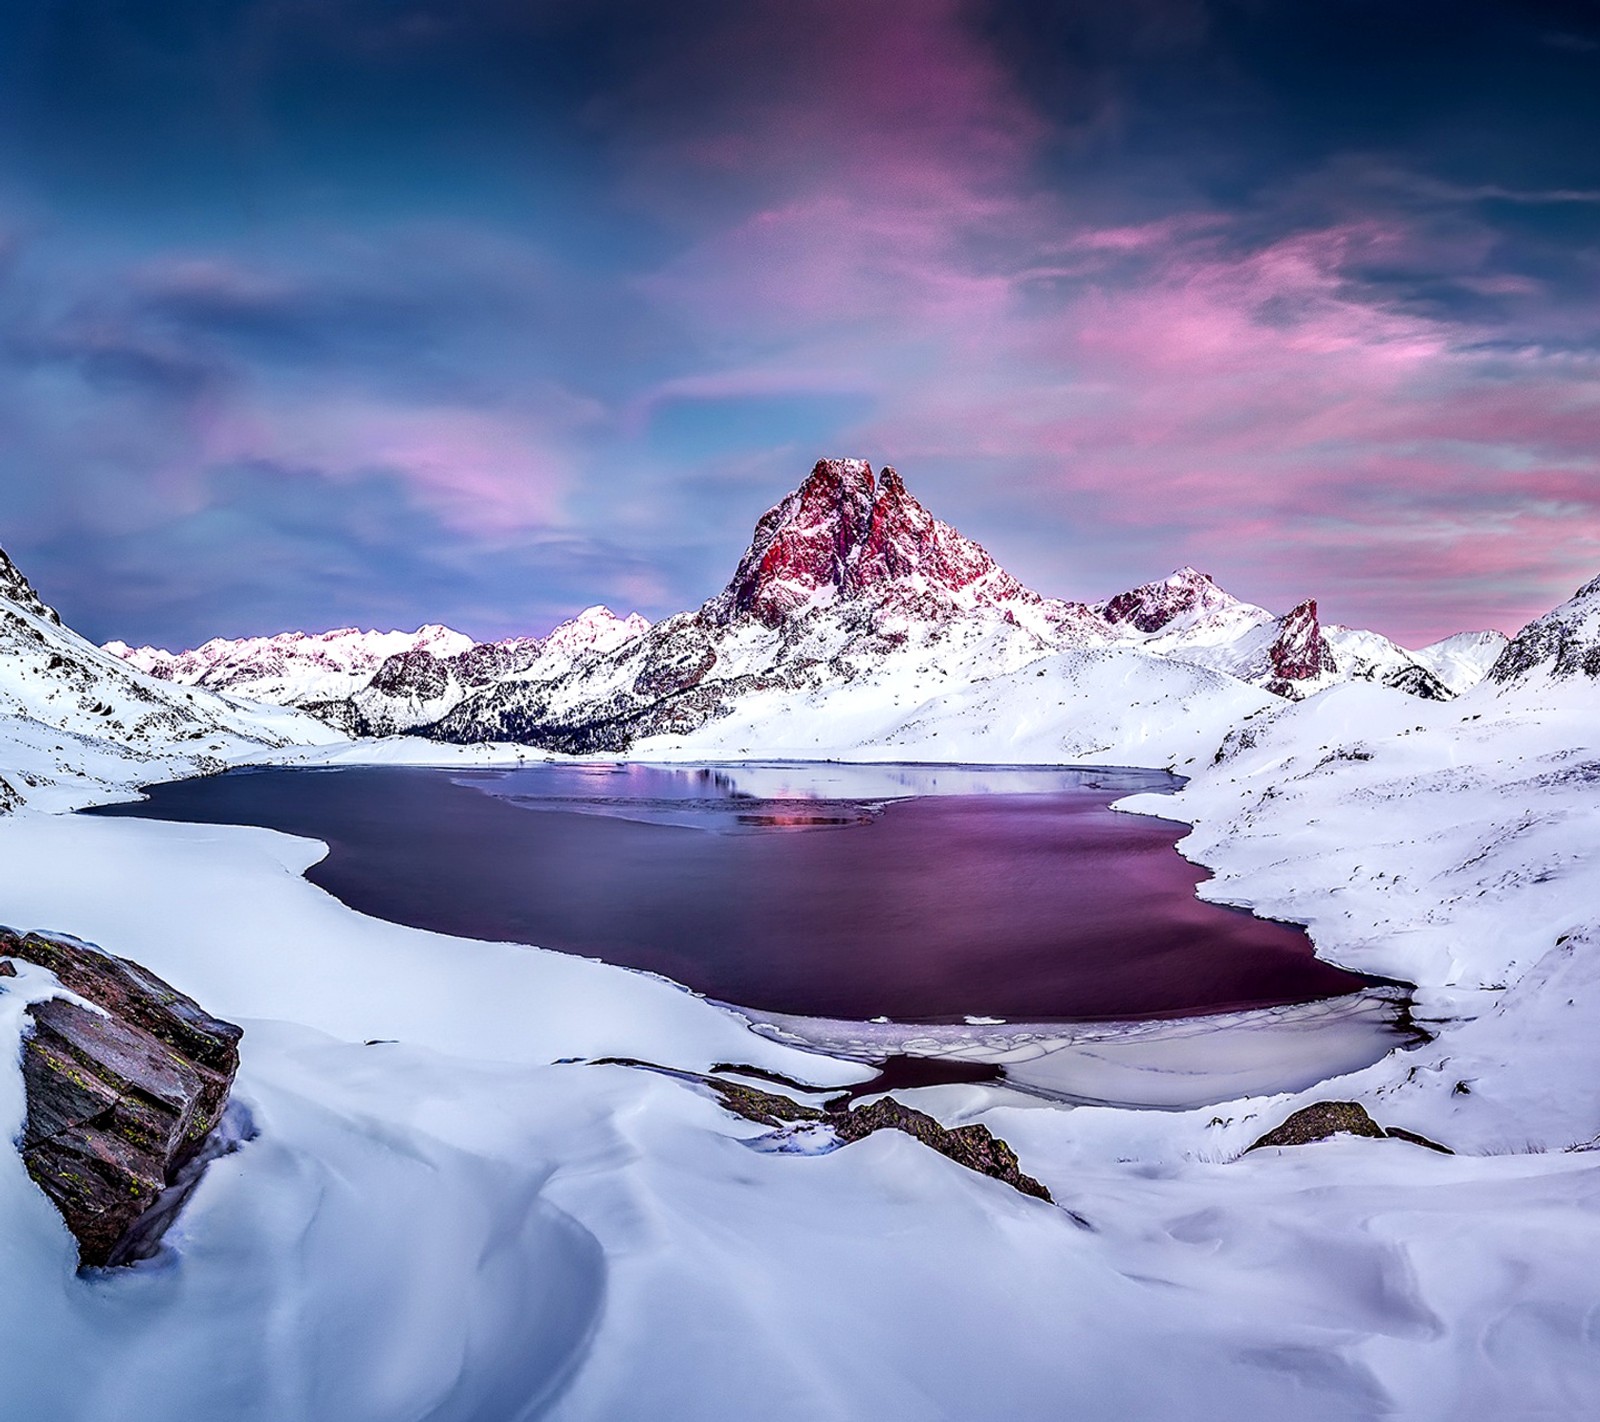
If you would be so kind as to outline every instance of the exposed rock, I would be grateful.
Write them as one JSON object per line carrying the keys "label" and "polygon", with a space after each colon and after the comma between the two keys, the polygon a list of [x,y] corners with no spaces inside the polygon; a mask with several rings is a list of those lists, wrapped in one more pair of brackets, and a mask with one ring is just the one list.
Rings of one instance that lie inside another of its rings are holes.
{"label": "exposed rock", "polygon": [[1454,698],[1455,693],[1436,676],[1421,666],[1410,666],[1392,670],[1379,678],[1382,684],[1424,700],[1447,701]]}
{"label": "exposed rock", "polygon": [[41,599],[31,584],[4,551],[0,549],[0,598],[5,598],[28,611],[55,624],[60,625],[60,615]]}
{"label": "exposed rock", "polygon": [[1111,626],[1131,626],[1146,634],[1155,634],[1181,617],[1204,611],[1232,613],[1243,605],[1217,587],[1210,575],[1185,566],[1160,582],[1148,583],[1114,596],[1096,609]]}
{"label": "exposed rock", "polygon": [[1520,681],[1540,672],[1559,681],[1579,676],[1600,680],[1600,576],[1580,588],[1569,601],[1527,625],[1510,641],[1488,672],[1488,680],[1502,684]]}
{"label": "exposed rock", "polygon": [[1298,683],[1312,682],[1336,673],[1337,667],[1333,656],[1321,634],[1315,599],[1309,599],[1287,613],[1280,623],[1280,630],[1268,653],[1272,676],[1266,688],[1279,696],[1296,697],[1301,693]]}
{"label": "exposed rock", "polygon": [[1385,1133],[1388,1137],[1402,1140],[1442,1154],[1455,1154],[1450,1148],[1421,1135],[1403,1128],[1393,1126],[1385,1128]]}
{"label": "exposed rock", "polygon": [[[891,1096],[882,1096],[863,1106],[851,1108],[848,1093],[829,1101],[825,1108],[803,1104],[787,1096],[716,1076],[669,1068],[634,1058],[598,1058],[593,1065],[617,1065],[652,1071],[709,1089],[727,1110],[743,1118],[773,1128],[797,1124],[830,1126],[843,1144],[851,1144],[884,1129],[898,1129],[968,1169],[1009,1184],[1023,1194],[1054,1203],[1046,1186],[1021,1171],[1017,1156],[1008,1144],[980,1124],[948,1129],[928,1114],[904,1106]],[[803,1090],[821,1091],[756,1068],[725,1065],[716,1069],[758,1074]]]}
{"label": "exposed rock", "polygon": [[1053,1199],[1046,1186],[1022,1172],[1017,1156],[1008,1144],[979,1123],[953,1129],[944,1127],[929,1115],[903,1105],[890,1097],[884,1097],[829,1118],[841,1140],[850,1143],[882,1129],[897,1129],[908,1134],[966,1168],[1007,1183],[1024,1194],[1047,1201]]}
{"label": "exposed rock", "polygon": [[767,1092],[747,1085],[711,1077],[702,1078],[715,1092],[729,1111],[751,1121],[774,1127],[797,1122],[814,1122],[826,1119],[826,1113],[818,1108],[804,1105],[778,1093]]}
{"label": "exposed rock", "polygon": [[22,1056],[28,1115],[20,1144],[27,1171],[58,1208],[79,1243],[81,1264],[91,1266],[112,1262],[119,1245],[200,1152],[222,1116],[237,1065],[241,1028],[210,1016],[192,1000],[140,966],[75,940],[0,929],[0,953],[45,967],[92,1008],[64,999],[47,1000],[28,1009],[35,1025]]}
{"label": "exposed rock", "polygon": [[759,519],[751,543],[724,592],[705,606],[706,619],[715,626],[748,616],[774,629],[810,609],[837,603],[866,602],[873,611],[904,612],[939,622],[972,605],[1037,609],[1040,618],[1061,622],[1089,616],[1080,606],[1049,602],[1005,573],[983,547],[927,512],[891,466],[876,479],[868,462],[856,459],[820,459],[802,485]]}
{"label": "exposed rock", "polygon": [[710,1077],[700,1079],[712,1088],[730,1111],[758,1123],[773,1126],[799,1122],[828,1122],[842,1142],[850,1144],[886,1128],[900,1130],[964,1167],[1008,1184],[1024,1194],[1047,1201],[1053,1199],[1045,1186],[1022,1172],[1017,1156],[1008,1144],[980,1124],[948,1129],[927,1114],[899,1103],[891,1096],[880,1097],[861,1107],[836,1109],[832,1104],[827,1111],[797,1103],[788,1097]]}
{"label": "exposed rock", "polygon": [[392,655],[381,664],[373,675],[367,689],[389,696],[409,696],[424,700],[440,697],[449,685],[450,675],[447,665],[426,648],[419,647]]}
{"label": "exposed rock", "polygon": [[759,519],[750,544],[723,596],[719,610],[724,620],[747,614],[773,627],[823,594],[831,596],[841,590],[870,528],[875,501],[874,480],[869,464],[859,459],[820,459],[801,485]]}
{"label": "exposed rock", "polygon": [[1302,1145],[1326,1139],[1340,1133],[1380,1139],[1385,1134],[1361,1104],[1348,1101],[1315,1103],[1296,1111],[1278,1127],[1259,1138],[1248,1149]]}
{"label": "exposed rock", "polygon": [[1347,1134],[1374,1139],[1395,1138],[1445,1154],[1452,1154],[1449,1148],[1403,1128],[1395,1127],[1386,1128],[1379,1126],[1361,1104],[1349,1101],[1317,1102],[1296,1111],[1278,1127],[1259,1138],[1248,1149],[1297,1146],[1327,1139],[1337,1134]]}
{"label": "exposed rock", "polygon": [[536,665],[545,645],[542,639],[531,637],[514,637],[497,642],[479,643],[450,659],[449,664],[463,685],[475,687],[488,685],[501,678],[525,671]]}

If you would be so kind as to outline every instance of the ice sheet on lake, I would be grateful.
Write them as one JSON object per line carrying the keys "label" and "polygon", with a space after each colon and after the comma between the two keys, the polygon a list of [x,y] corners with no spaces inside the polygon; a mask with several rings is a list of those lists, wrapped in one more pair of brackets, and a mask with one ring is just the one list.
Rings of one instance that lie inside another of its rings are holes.
{"label": "ice sheet on lake", "polygon": [[1183,1110],[1246,1097],[1299,1091],[1321,1081],[1368,1067],[1410,1040],[1395,1024],[1404,998],[1400,990],[1385,988],[1318,1002],[1189,1018],[1139,1022],[906,1024],[887,1021],[859,1022],[740,1011],[763,1037],[837,1056],[872,1061],[899,1054],[995,1064],[1013,1086],[1070,1102]]}

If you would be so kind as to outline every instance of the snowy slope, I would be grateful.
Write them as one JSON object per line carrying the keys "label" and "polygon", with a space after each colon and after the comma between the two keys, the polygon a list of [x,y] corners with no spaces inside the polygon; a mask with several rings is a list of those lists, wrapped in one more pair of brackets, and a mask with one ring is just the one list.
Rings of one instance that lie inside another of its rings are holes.
{"label": "snowy slope", "polygon": [[1459,695],[1482,681],[1506,647],[1509,639],[1495,629],[1455,634],[1411,653],[1411,657],[1436,677],[1453,692]]}
{"label": "snowy slope", "polygon": [[291,745],[310,745],[342,739],[316,721],[293,711],[173,685],[140,672],[62,625],[5,555],[0,552],[0,747],[0,811],[29,801],[60,806],[99,798],[107,788],[126,789],[151,780],[221,768],[227,762]]}
{"label": "snowy slope", "polygon": [[828,685],[803,693],[768,689],[742,697],[733,711],[682,736],[659,735],[638,742],[633,754],[650,759],[827,759],[1015,764],[1089,763],[1186,769],[1209,755],[1228,728],[1276,704],[1274,697],[1235,679],[1178,661],[1154,658],[1128,647],[1050,654],[996,675],[950,676],[948,653],[935,664],[914,665],[902,656],[841,687]]}

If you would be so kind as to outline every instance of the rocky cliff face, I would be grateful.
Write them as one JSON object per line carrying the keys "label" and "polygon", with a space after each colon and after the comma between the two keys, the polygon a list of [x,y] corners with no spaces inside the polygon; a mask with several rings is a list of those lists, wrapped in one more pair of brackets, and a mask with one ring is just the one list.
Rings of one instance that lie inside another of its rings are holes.
{"label": "rocky cliff face", "polygon": [[4,551],[0,548],[0,598],[5,599],[51,623],[59,625],[61,620],[57,612],[42,600],[29,582]]}
{"label": "rocky cliff face", "polygon": [[1272,675],[1266,689],[1280,695],[1293,697],[1300,694],[1304,684],[1317,682],[1337,675],[1338,668],[1332,653],[1322,635],[1317,615],[1317,602],[1309,599],[1286,614],[1281,623],[1278,635],[1267,652]]}
{"label": "rocky cliff face", "polygon": [[[1115,596],[1096,608],[1104,620],[1114,628],[1131,628],[1150,636],[1170,629],[1180,622],[1191,626],[1203,620],[1234,619],[1239,609],[1250,607],[1217,587],[1211,576],[1185,566],[1163,580],[1145,584]],[[1263,619],[1269,616],[1263,609],[1248,608]]]}
{"label": "rocky cliff face", "polygon": [[1488,672],[1488,680],[1505,687],[1538,679],[1565,681],[1577,678],[1600,679],[1600,576],[1581,587],[1567,602],[1527,625],[1509,642]]}
{"label": "rocky cliff face", "polygon": [[0,929],[0,970],[13,977],[17,960],[47,969],[82,1002],[55,997],[30,1007],[35,1029],[26,1043],[22,1066],[28,1110],[20,1147],[28,1173],[56,1205],[80,1245],[80,1263],[94,1267],[135,1257],[155,1239],[137,1226],[152,1218],[168,1223],[176,1207],[167,1193],[202,1151],[220,1120],[237,1067],[241,1029],[208,1014],[189,998],[138,965],[71,939]]}
{"label": "rocky cliff face", "polygon": [[759,520],[751,543],[724,592],[706,606],[707,617],[725,623],[747,615],[773,628],[796,616],[837,602],[893,605],[897,610],[932,618],[949,617],[976,606],[1043,608],[1047,601],[1015,580],[979,545],[927,512],[891,466],[877,480],[866,460],[820,459],[803,484]]}

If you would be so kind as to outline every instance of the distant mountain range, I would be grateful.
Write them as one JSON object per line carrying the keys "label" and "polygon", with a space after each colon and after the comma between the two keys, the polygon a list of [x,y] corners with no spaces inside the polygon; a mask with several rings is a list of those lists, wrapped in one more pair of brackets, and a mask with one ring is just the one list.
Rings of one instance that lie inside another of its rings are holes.
{"label": "distant mountain range", "polygon": [[155,778],[216,770],[249,755],[338,739],[325,725],[298,711],[153,678],[70,630],[4,553],[0,554],[0,813],[28,802],[51,808],[65,808],[103,797],[108,787],[130,790]]}
{"label": "distant mountain range", "polygon": [[1298,699],[1339,682],[1364,679],[1427,699],[1445,700],[1477,683],[1501,654],[1507,640],[1497,632],[1466,633],[1412,653],[1374,632],[1321,624],[1312,599],[1279,616],[1233,597],[1191,567],[1092,605],[1049,598],[1019,583],[980,546],[925,510],[892,467],[877,476],[864,460],[827,459],[761,519],[727,587],[700,607],[653,624],[594,606],[544,637],[481,643],[437,625],[413,633],[341,631],[210,642],[180,654],[112,642],[105,649],[158,679],[301,708],[353,735],[418,734],[452,742],[506,740],[568,752],[621,751],[652,737],[690,735],[764,693],[786,692],[813,702],[868,682],[899,685],[902,703],[931,679],[943,691],[1009,675],[1044,659],[1104,650],[1133,652],[1152,667],[1178,665],[1221,674],[1280,698]]}

